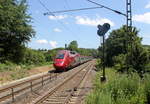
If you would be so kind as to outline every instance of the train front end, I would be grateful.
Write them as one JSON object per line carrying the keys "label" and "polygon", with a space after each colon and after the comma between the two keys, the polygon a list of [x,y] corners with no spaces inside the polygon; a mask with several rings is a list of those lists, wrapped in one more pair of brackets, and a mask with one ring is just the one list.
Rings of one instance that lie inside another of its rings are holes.
{"label": "train front end", "polygon": [[56,56],[54,60],[53,66],[55,67],[56,71],[64,71],[67,67],[66,62],[67,64],[66,60],[67,56],[67,51],[63,50],[65,51],[59,51]]}

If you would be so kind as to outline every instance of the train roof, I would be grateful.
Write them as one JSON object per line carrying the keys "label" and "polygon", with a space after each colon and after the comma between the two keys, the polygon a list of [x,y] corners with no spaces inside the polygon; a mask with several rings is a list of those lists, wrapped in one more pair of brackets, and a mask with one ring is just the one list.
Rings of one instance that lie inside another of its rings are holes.
{"label": "train roof", "polygon": [[58,50],[58,52],[72,52],[69,50]]}
{"label": "train roof", "polygon": [[75,51],[65,50],[59,50],[58,53],[67,53],[73,55],[81,55]]}

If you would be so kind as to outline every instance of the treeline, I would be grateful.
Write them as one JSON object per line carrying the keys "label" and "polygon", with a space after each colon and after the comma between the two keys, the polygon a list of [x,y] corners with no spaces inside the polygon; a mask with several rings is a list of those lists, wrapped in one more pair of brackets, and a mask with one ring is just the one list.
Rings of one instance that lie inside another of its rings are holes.
{"label": "treeline", "polygon": [[[57,48],[49,50],[43,49],[39,49],[37,50],[26,48],[25,52],[24,50],[24,55],[22,56],[23,58],[21,62],[19,63],[27,64],[31,64],[29,65],[34,64],[38,64],[42,63],[54,61],[52,60],[54,59],[56,55],[59,50],[63,50],[66,48]],[[78,48],[76,48],[78,49],[73,51],[76,51],[82,55],[87,56],[97,57],[97,50],[95,49]],[[68,50],[73,50],[69,48],[68,48]]]}
{"label": "treeline", "polygon": [[[81,54],[82,55],[87,56],[91,56],[95,58],[99,57],[98,56],[98,51],[95,49],[90,49],[82,48],[78,48],[78,44],[77,41],[71,41],[68,46],[67,48],[66,46],[66,50],[76,51],[77,52]],[[65,50],[65,48],[55,48],[57,49],[47,50],[48,51],[43,50],[39,50],[39,51],[44,52],[45,60],[48,61],[53,61],[53,60],[55,57],[57,53],[57,51],[61,50]]]}
{"label": "treeline", "polygon": [[67,48],[66,46],[66,49],[78,52],[79,53],[82,55],[87,56],[91,56],[95,58],[99,57],[98,56],[98,50],[96,49],[90,49],[82,48],[78,48],[78,44],[77,41],[73,40],[75,41],[70,42],[68,46]]}
{"label": "treeline", "polygon": [[[32,65],[39,65],[43,63],[50,62],[52,62],[55,57],[57,53],[57,51],[66,49],[64,48],[57,48],[49,50],[45,49],[39,49],[37,50],[24,47],[22,54],[22,56],[20,56],[16,55],[16,57],[13,61],[8,59],[2,60],[4,61],[0,63],[7,63],[11,62],[17,64]],[[96,49],[92,49],[80,48],[76,48],[78,49],[73,51],[76,51],[82,55],[86,56],[90,56],[97,57],[97,53],[98,53]],[[19,56],[19,59],[20,57],[19,62],[17,60]],[[16,61],[14,61],[15,59]],[[69,48],[68,49],[69,51]]]}
{"label": "treeline", "polygon": [[[129,34],[127,34],[126,26],[123,26],[119,29],[113,30],[110,34],[108,38],[106,39],[105,46],[106,47],[105,52],[105,62],[104,62],[106,66],[110,67],[114,67],[118,72],[124,72],[130,74],[134,73],[132,72],[137,72],[141,78],[142,76],[143,78],[144,73],[148,72],[149,68],[150,69],[149,65],[150,55],[150,48],[149,46],[145,46],[141,44],[142,38],[139,37],[139,31],[136,27],[132,27],[132,32]],[[99,47],[99,54],[102,59],[102,47]]]}

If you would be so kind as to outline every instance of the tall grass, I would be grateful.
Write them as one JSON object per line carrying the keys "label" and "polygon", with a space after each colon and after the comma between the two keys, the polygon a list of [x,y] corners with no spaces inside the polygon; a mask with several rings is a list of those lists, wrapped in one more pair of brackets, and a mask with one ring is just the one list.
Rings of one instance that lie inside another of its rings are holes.
{"label": "tall grass", "polygon": [[48,62],[36,64],[30,64],[32,65],[26,64],[16,64],[8,61],[5,63],[0,64],[0,72],[13,71],[17,70],[18,69],[26,70],[24,69],[29,70],[34,67],[47,65],[51,65],[52,63],[53,62]]}
{"label": "tall grass", "polygon": [[94,83],[94,87],[95,87],[93,91],[88,95],[86,100],[86,104],[150,104],[150,75],[146,75],[142,81],[137,74],[133,74],[132,76],[128,76],[124,74],[120,74],[115,72],[115,70],[111,69],[107,69],[106,72],[107,77],[107,81],[104,83],[102,83],[100,82],[100,78],[101,72],[97,73]]}
{"label": "tall grass", "polygon": [[[38,64],[34,65],[36,64],[31,65],[25,64],[16,64],[8,61],[2,64],[0,64],[0,74],[1,72],[0,77],[0,84],[5,83],[5,82],[14,80],[23,78],[31,74],[29,72],[28,70],[30,70],[35,67],[41,66],[50,65],[53,63],[51,62],[47,62]],[[7,71],[7,75],[6,73]],[[4,76],[3,74],[4,72]]]}

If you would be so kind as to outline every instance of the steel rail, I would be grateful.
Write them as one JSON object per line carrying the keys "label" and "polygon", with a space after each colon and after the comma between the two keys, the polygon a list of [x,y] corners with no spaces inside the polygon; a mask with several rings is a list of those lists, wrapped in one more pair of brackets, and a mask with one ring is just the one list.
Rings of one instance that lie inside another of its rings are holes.
{"label": "steel rail", "polygon": [[[39,81],[33,84],[31,84],[19,90],[17,90],[14,92],[13,93],[14,96],[26,90],[31,89],[32,92],[32,88],[42,83],[42,81]],[[4,96],[0,98],[0,102],[10,98],[11,96],[12,98],[12,93],[9,94]],[[43,82],[44,82],[50,79],[55,78],[55,76],[54,76],[50,78],[49,77],[43,80]],[[37,80],[38,80],[38,79],[37,78]],[[43,85],[42,84],[42,86],[43,86]]]}
{"label": "steel rail", "polygon": [[49,73],[46,73],[46,75],[37,76],[37,77],[29,79],[30,80],[26,80],[20,83],[18,81],[18,84],[15,84],[5,88],[4,86],[4,89],[2,85],[0,88],[0,93],[8,89],[13,88],[14,88],[23,84],[29,82],[39,79],[43,77],[49,76]]}
{"label": "steel rail", "polygon": [[[31,90],[32,92],[32,88],[36,86],[37,85],[41,84],[41,82],[43,87],[44,83],[44,82],[52,79],[57,78],[58,74],[57,76],[57,72],[56,74],[52,73],[47,73],[47,74],[39,76],[37,76],[34,78],[29,79],[22,82],[18,82],[16,85],[14,82],[14,84],[7,87],[7,86],[3,88],[2,89],[3,85],[0,89],[0,95],[1,93],[0,97],[1,95],[0,100],[0,102],[4,101],[12,97],[12,101],[14,101],[14,97],[19,93],[31,88]],[[15,91],[14,89],[24,85],[26,84],[30,84],[29,85],[21,89]],[[9,94],[4,94],[4,96],[2,96],[3,93],[7,93]],[[37,81],[39,82],[34,82]],[[40,80],[41,79],[43,80]],[[41,81],[38,81],[39,80]]]}
{"label": "steel rail", "polygon": [[72,90],[72,91],[67,97],[65,100],[66,101],[62,104],[68,104],[72,96],[75,92],[74,88],[76,89],[77,91],[77,88],[82,84],[80,83],[84,83],[85,80],[83,79],[86,79],[88,74],[89,74],[92,68],[92,64],[89,69],[89,70],[86,71],[86,73],[84,73],[83,77],[81,79],[73,89]]}
{"label": "steel rail", "polygon": [[89,67],[90,63],[87,63],[89,64],[85,66],[71,76],[63,81],[63,82],[57,85],[47,92],[33,101],[32,100],[31,104],[38,104],[42,102],[50,96],[56,91],[58,90],[56,89],[58,89],[66,83],[73,78],[84,69],[88,67]]}

